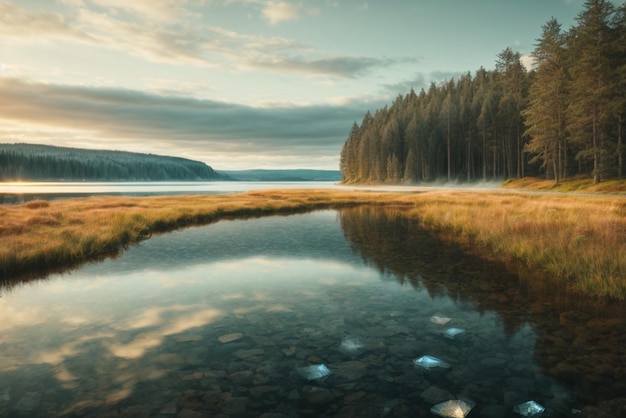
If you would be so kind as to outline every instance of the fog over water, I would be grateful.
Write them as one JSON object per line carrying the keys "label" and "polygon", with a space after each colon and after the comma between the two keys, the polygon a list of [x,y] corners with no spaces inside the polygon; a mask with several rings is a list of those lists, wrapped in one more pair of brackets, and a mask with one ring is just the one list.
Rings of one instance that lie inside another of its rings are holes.
{"label": "fog over water", "polygon": [[427,185],[343,185],[337,182],[321,181],[280,181],[272,182],[250,181],[218,181],[214,182],[10,182],[0,183],[0,203],[18,203],[36,199],[44,199],[49,200],[72,197],[84,197],[94,195],[119,195],[142,196],[158,195],[207,194],[219,194],[245,192],[253,190],[286,189],[326,189],[349,190],[364,190],[402,192],[415,192],[441,189],[450,190],[472,190],[477,191],[496,190],[501,183],[495,182],[483,182],[466,184],[462,183],[431,183]]}

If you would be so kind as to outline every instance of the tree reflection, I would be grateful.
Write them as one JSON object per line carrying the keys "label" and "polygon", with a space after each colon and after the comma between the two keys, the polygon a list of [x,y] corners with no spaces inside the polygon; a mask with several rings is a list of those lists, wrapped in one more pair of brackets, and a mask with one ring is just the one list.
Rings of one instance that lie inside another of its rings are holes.
{"label": "tree reflection", "polygon": [[486,252],[479,253],[470,247],[453,243],[449,232],[436,234],[423,226],[417,218],[408,217],[401,208],[363,207],[342,209],[339,218],[345,237],[366,263],[374,266],[386,277],[393,277],[400,283],[425,289],[432,298],[444,296],[481,312],[495,311],[501,319],[506,335],[510,337],[523,327],[531,324],[538,337],[534,353],[537,361],[543,371],[576,387],[584,402],[589,402],[621,396],[626,392],[626,385],[621,383],[626,375],[626,326],[624,305],[609,301],[600,301],[571,294],[555,286],[549,278],[539,272],[533,272],[518,263],[497,261],[493,255]]}

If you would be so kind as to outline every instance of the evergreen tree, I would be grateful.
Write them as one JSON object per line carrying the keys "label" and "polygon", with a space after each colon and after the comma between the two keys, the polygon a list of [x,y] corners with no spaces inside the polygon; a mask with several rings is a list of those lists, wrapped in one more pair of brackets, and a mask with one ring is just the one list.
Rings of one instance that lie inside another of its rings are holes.
{"label": "evergreen tree", "polygon": [[567,141],[565,135],[567,99],[567,76],[564,64],[565,42],[565,37],[561,30],[561,26],[554,17],[542,27],[542,36],[538,41],[532,55],[536,61],[536,73],[529,92],[529,104],[523,113],[526,120],[526,133],[531,139],[526,145],[525,149],[536,157],[530,161],[541,161],[541,167],[546,169],[546,175],[552,177],[557,184],[566,173],[567,159]]}
{"label": "evergreen tree", "polygon": [[571,30],[568,48],[571,55],[570,68],[572,79],[570,86],[571,95],[567,127],[572,139],[578,146],[578,159],[584,160],[591,159],[593,166],[592,175],[595,182],[599,182],[605,173],[603,163],[608,150],[607,137],[608,126],[611,114],[610,103],[611,91],[614,87],[611,54],[612,39],[614,34],[610,26],[611,17],[614,11],[612,3],[607,0],[587,0],[584,5],[584,10],[577,17],[578,26]]}

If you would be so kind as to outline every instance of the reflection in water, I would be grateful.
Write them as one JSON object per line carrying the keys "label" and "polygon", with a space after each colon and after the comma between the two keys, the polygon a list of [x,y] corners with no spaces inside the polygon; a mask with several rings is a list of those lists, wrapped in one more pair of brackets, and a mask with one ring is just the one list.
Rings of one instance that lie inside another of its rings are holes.
{"label": "reflection in water", "polygon": [[[73,273],[5,290],[0,299],[0,416],[194,416],[261,416],[265,411],[288,416],[427,416],[433,404],[458,397],[477,403],[470,416],[510,416],[514,405],[533,399],[548,407],[553,416],[566,416],[572,407],[624,394],[624,320],[600,306],[582,311],[560,299],[537,297],[503,266],[469,257],[453,246],[443,245],[400,212],[371,207],[293,216],[224,222],[155,237],[132,248],[118,259],[87,265]],[[331,373],[322,380],[304,380],[297,370],[323,363]],[[423,369],[412,365],[413,361],[427,354],[449,363],[450,369]],[[449,327],[465,330],[452,340],[443,335]],[[432,322],[432,317],[451,318],[447,324]]]}
{"label": "reflection in water", "polygon": [[589,403],[626,395],[626,386],[623,382],[626,372],[626,326],[624,304],[582,299],[574,295],[561,294],[562,290],[546,284],[547,280],[518,266],[511,267],[470,256],[455,245],[444,245],[421,227],[418,220],[405,218],[401,210],[382,210],[378,208],[363,207],[342,211],[341,224],[347,238],[366,260],[384,273],[390,274],[402,283],[407,282],[418,288],[424,287],[432,297],[444,295],[481,312],[489,311],[496,312],[504,327],[505,334],[510,337],[529,325],[537,335],[537,342],[533,351],[542,371],[575,388],[581,400]]}

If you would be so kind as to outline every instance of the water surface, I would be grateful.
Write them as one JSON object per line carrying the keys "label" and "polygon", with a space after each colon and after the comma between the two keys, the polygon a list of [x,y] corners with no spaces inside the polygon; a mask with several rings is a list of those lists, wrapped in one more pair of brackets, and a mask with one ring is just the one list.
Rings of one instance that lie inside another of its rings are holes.
{"label": "water surface", "polygon": [[96,195],[117,195],[140,196],[194,194],[205,195],[243,192],[253,190],[272,189],[339,188],[336,182],[306,181],[252,182],[244,181],[215,181],[211,182],[0,182],[0,203],[21,203],[36,199],[44,199],[48,200],[72,197],[84,197]]}
{"label": "water surface", "polygon": [[[121,257],[87,265],[69,274],[52,275],[44,280],[3,287],[0,302],[0,416],[222,416],[243,417],[352,416],[429,416],[432,404],[452,397],[465,399],[475,404],[470,417],[511,417],[514,404],[533,399],[547,407],[551,416],[568,416],[570,409],[626,394],[622,378],[626,367],[624,314],[617,306],[599,306],[528,286],[524,279],[501,265],[468,256],[454,246],[444,245],[399,212],[374,207],[216,223],[157,236],[129,249]],[[427,354],[449,362],[451,368],[426,370],[413,365],[413,359]],[[307,380],[300,372],[305,366],[325,364],[332,374],[323,380]],[[340,349],[346,339],[362,344],[362,349],[352,352]],[[451,326],[466,331],[452,340],[441,334]],[[432,323],[432,316],[451,318],[445,326]]]}

